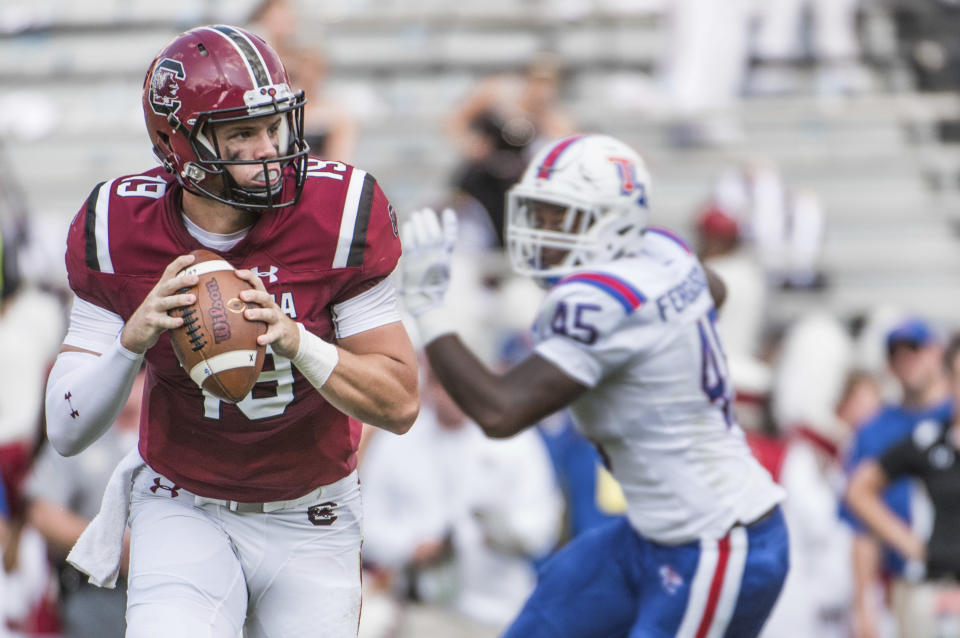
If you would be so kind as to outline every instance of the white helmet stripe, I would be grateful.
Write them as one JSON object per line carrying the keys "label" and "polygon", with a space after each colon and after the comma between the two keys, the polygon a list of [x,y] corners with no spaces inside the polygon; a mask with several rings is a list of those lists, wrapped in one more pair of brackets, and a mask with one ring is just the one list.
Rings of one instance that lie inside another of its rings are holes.
{"label": "white helmet stripe", "polygon": [[210,27],[203,27],[227,39],[243,60],[255,87],[263,87],[272,83],[266,64],[259,50],[251,40],[241,31],[225,25],[217,25]]}

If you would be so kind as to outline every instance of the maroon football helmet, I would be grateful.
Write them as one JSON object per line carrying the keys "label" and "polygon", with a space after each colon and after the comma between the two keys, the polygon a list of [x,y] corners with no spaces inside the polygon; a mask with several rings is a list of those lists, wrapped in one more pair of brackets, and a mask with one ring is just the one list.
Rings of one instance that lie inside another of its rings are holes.
{"label": "maroon football helmet", "polygon": [[[223,25],[212,25],[193,29],[178,36],[161,51],[151,64],[144,80],[142,100],[146,124],[155,154],[186,190],[239,208],[262,211],[293,205],[300,196],[305,178],[308,147],[303,138],[303,110],[305,99],[303,92],[293,93],[284,67],[277,53],[259,37],[239,28]],[[222,157],[211,124],[239,121],[282,113],[279,157],[261,160],[229,160]],[[265,175],[278,170],[283,177],[271,187],[269,178],[264,188],[241,187],[226,170],[226,165],[253,164],[261,166]]]}

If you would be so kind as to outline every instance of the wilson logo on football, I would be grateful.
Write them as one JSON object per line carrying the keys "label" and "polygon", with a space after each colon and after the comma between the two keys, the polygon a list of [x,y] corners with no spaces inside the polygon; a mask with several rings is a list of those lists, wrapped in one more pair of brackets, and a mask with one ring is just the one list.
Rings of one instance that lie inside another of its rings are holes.
{"label": "wilson logo on football", "polygon": [[185,80],[185,75],[182,63],[173,59],[163,58],[154,68],[150,81],[149,97],[152,110],[156,113],[162,115],[169,115],[177,112],[181,106],[181,101],[177,99],[180,86],[177,80]]}

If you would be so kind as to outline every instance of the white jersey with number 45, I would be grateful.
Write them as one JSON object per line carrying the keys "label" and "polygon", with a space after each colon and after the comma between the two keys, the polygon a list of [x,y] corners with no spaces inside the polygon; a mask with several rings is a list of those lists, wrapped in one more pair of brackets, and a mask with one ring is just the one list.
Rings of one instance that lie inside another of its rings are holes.
{"label": "white jersey with number 45", "polygon": [[548,294],[534,327],[535,352],[590,388],[570,407],[581,431],[594,442],[626,495],[629,521],[641,534],[655,541],[670,544],[724,536],[735,523],[751,523],[783,499],[783,492],[751,453],[732,413],[732,393],[725,357],[714,326],[716,313],[703,268],[684,242],[665,229],[648,228],[638,255],[587,268],[563,278]]}

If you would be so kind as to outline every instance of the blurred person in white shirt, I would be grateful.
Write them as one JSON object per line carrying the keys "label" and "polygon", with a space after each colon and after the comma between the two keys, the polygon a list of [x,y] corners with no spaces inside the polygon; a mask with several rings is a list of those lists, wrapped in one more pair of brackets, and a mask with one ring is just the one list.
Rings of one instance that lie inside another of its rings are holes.
{"label": "blurred person in white shirt", "polygon": [[0,227],[0,360],[6,363],[0,377],[0,469],[10,495],[15,494],[27,470],[35,442],[42,428],[40,418],[44,384],[48,370],[56,356],[66,325],[66,313],[58,297],[40,286],[37,280],[38,271],[33,261],[20,258],[25,255],[34,255],[36,246],[42,244],[27,225],[11,224]]}
{"label": "blurred person in white shirt", "polygon": [[869,88],[869,78],[857,63],[860,53],[856,22],[859,0],[765,0],[757,5],[758,26],[753,49],[760,65],[748,82],[748,90],[765,94],[798,92],[803,88],[795,71],[796,64],[812,57],[818,64],[818,75],[815,88],[819,94],[827,96],[854,93]]}
{"label": "blurred person in white shirt", "polygon": [[111,588],[95,587],[87,582],[87,577],[65,562],[66,556],[90,521],[98,512],[108,480],[116,465],[137,443],[142,392],[146,373],[142,370],[136,378],[128,400],[113,426],[79,455],[63,457],[46,441],[25,482],[24,495],[28,502],[27,515],[29,522],[44,536],[60,575],[60,608],[64,638],[121,638],[125,632],[126,589],[125,585],[130,537],[124,537],[124,559],[121,569],[121,587]]}
{"label": "blurred person in white shirt", "polygon": [[791,638],[795,636],[816,636],[820,638],[844,638],[850,634],[853,596],[852,569],[849,561],[852,539],[851,530],[839,519],[838,510],[844,482],[841,451],[851,430],[837,415],[836,408],[840,402],[853,358],[853,342],[838,319],[825,312],[814,312],[799,319],[787,329],[776,366],[772,396],[774,417],[786,442],[786,449],[777,482],[788,491],[784,509],[790,531],[791,552],[795,559],[781,596],[762,635],[766,638]]}
{"label": "blurred person in white shirt", "polygon": [[727,294],[722,312],[718,313],[717,328],[723,342],[734,380],[737,376],[738,359],[758,356],[762,347],[766,318],[768,293],[766,276],[763,269],[746,240],[744,224],[735,211],[715,201],[710,201],[696,217],[697,253],[702,263],[710,266],[727,284]]}
{"label": "blurred person in white shirt", "polygon": [[[433,619],[417,618],[418,610],[408,607],[402,626],[402,635],[427,635],[414,627],[436,622],[440,616],[458,625],[446,628],[444,635],[462,635],[456,631],[474,631],[464,635],[496,636],[518,612],[536,584],[534,561],[552,551],[560,532],[563,505],[548,452],[540,436],[533,429],[507,440],[490,440],[463,415],[424,364],[423,403],[418,421],[404,438],[377,433],[368,443],[360,469],[364,490],[364,560],[401,578],[406,589],[433,608]],[[436,613],[436,607],[455,611],[455,615]]]}
{"label": "blurred person in white shirt", "polygon": [[0,624],[14,636],[28,635],[57,622],[51,607],[52,578],[43,537],[26,523],[21,494],[21,487],[42,429],[41,408],[45,376],[54,358],[65,327],[66,314],[58,296],[45,288],[58,284],[55,275],[46,280],[48,273],[33,260],[46,244],[28,221],[22,219],[0,226],[0,360],[6,363],[0,383],[0,481],[6,485],[7,524],[0,523],[0,582]]}

